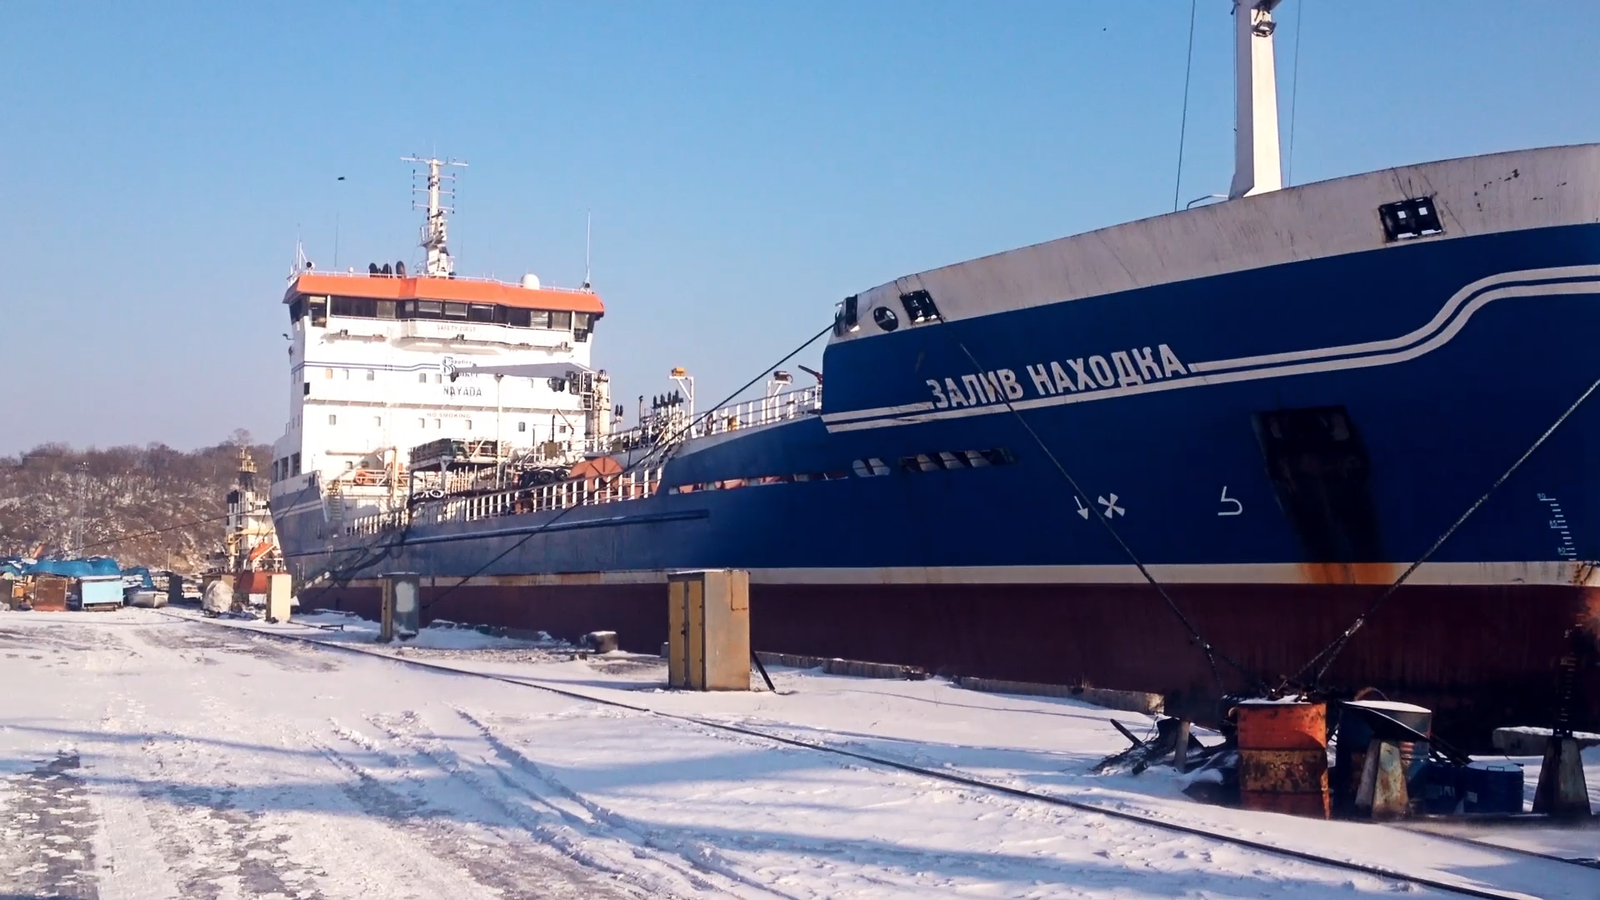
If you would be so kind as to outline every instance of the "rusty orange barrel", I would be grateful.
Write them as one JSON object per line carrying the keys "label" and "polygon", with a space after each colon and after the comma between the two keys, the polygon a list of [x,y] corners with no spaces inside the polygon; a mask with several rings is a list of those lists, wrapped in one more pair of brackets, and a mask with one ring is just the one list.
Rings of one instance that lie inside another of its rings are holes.
{"label": "rusty orange barrel", "polygon": [[1248,809],[1325,818],[1329,816],[1329,796],[1326,706],[1322,703],[1259,700],[1244,702],[1235,707],[1239,753],[1239,781],[1242,805]]}

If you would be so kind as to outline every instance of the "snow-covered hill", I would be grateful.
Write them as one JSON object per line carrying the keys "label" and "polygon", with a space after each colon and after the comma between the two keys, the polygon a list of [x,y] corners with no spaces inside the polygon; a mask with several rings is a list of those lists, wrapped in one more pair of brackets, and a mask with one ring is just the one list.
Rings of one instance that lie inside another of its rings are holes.
{"label": "snow-covered hill", "polygon": [[[74,521],[81,507],[83,553],[116,557],[122,564],[195,571],[220,543],[226,494],[236,482],[241,446],[249,443],[247,434],[236,433],[235,440],[188,452],[158,444],[77,450],[62,444],[45,444],[16,456],[0,457],[0,556],[29,554],[41,543],[45,552],[69,549],[73,543]],[[259,469],[270,468],[270,447],[253,446],[249,449]]]}

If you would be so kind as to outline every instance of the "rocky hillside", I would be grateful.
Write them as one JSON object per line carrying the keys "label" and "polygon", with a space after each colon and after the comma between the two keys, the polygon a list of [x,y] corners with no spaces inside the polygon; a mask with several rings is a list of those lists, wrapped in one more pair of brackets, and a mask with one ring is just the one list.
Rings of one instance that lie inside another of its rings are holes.
{"label": "rocky hillside", "polygon": [[[113,556],[123,564],[197,572],[208,554],[220,548],[227,493],[236,483],[241,447],[247,447],[260,471],[270,471],[271,447],[251,444],[248,433],[236,432],[232,441],[186,453],[160,444],[77,451],[62,444],[46,444],[12,457],[0,456],[0,556],[30,554],[41,543],[46,553],[72,546],[75,517],[81,508],[84,554]],[[265,474],[257,476],[258,489],[266,488]]]}

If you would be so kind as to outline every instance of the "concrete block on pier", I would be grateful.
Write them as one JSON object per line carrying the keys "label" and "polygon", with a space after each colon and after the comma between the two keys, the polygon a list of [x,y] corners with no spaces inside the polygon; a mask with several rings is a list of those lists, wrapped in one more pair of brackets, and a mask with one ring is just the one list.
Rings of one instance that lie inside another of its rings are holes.
{"label": "concrete block on pier", "polygon": [[955,683],[964,688],[983,692],[1054,697],[1077,700],[1110,709],[1153,715],[1158,715],[1164,712],[1164,699],[1162,695],[1148,692],[1118,690],[1085,686],[1035,683],[963,676],[955,679]]}
{"label": "concrete block on pier", "polygon": [[[1551,732],[1550,728],[1527,726],[1496,728],[1493,733],[1492,741],[1494,748],[1508,756],[1542,756],[1545,752]],[[1578,732],[1574,734],[1579,750],[1600,746],[1600,734],[1582,732]]]}

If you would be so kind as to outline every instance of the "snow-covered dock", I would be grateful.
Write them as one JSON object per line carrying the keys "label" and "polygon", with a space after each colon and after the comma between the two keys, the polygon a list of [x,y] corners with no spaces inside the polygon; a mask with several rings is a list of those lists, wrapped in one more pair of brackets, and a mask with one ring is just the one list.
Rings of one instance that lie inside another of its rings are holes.
{"label": "snow-covered dock", "polygon": [[[762,737],[795,740],[1177,823],[1247,840],[1511,895],[1589,900],[1600,893],[1600,871],[1532,856],[1526,850],[1581,856],[1584,841],[1600,846],[1600,831],[1567,832],[1519,852],[1386,826],[1308,821],[1194,804],[1169,772],[1093,777],[1088,767],[1125,744],[1107,719],[1145,730],[1148,719],[1068,701],[971,693],[941,681],[886,682],[774,669],[778,693],[701,695],[661,691],[662,667],[653,659],[611,655],[577,660],[554,646],[433,628],[403,649],[373,647],[369,629],[202,622],[151,610],[103,614],[0,614],[0,671],[7,689],[0,739],[0,895],[126,898],[273,897],[929,897],[1326,897],[1397,892],[1449,897],[1448,892],[1078,809],[1070,809]],[[1591,757],[1591,785],[1600,785],[1600,758]],[[426,662],[433,668],[398,664],[385,655]]]}

